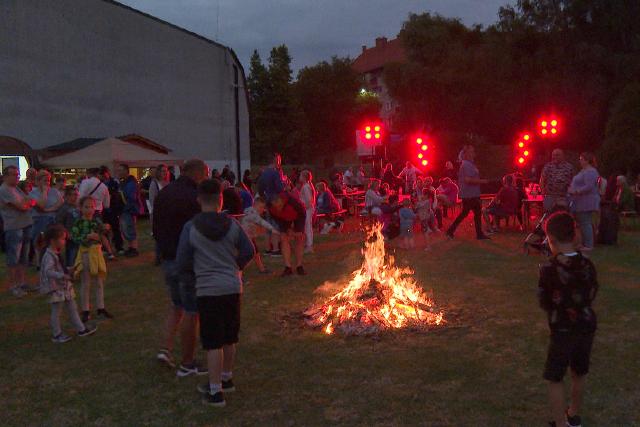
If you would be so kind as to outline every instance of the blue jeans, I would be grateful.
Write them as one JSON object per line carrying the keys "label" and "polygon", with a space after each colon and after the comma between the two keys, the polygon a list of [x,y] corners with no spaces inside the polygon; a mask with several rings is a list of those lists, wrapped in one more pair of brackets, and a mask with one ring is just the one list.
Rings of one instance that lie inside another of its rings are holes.
{"label": "blue jeans", "polygon": [[19,265],[28,266],[29,260],[29,253],[32,236],[32,226],[28,226],[20,229],[10,230],[6,230],[4,234],[6,250],[6,263],[8,267],[14,267]]}
{"label": "blue jeans", "polygon": [[127,212],[123,212],[120,217],[120,226],[122,234],[125,240],[129,242],[133,241],[137,239],[137,231],[136,227],[137,217]]}
{"label": "blue jeans", "polygon": [[593,215],[595,211],[584,211],[582,212],[576,212],[575,217],[581,232],[582,236],[582,246],[589,248],[594,248],[593,219]]}

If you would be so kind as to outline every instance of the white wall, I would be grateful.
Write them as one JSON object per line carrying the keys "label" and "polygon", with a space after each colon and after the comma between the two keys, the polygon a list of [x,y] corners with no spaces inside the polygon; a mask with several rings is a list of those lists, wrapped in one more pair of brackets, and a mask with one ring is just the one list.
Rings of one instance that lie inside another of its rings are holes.
{"label": "white wall", "polygon": [[[140,134],[172,149],[178,156],[231,164],[236,169],[236,145],[233,79],[234,58],[227,48],[206,41],[121,6],[102,0],[1,0],[0,5],[0,133],[23,140],[36,149],[82,137],[106,137],[134,133]],[[241,158],[245,164],[249,162],[249,122],[243,77],[240,73],[240,124]]]}

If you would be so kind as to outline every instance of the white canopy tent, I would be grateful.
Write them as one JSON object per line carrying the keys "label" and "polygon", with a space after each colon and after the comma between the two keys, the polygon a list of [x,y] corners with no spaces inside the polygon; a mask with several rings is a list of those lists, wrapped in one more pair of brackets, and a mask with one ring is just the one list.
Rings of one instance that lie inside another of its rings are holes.
{"label": "white canopy tent", "polygon": [[131,167],[142,168],[152,167],[162,164],[181,166],[184,160],[172,155],[166,148],[156,144],[148,145],[135,140],[131,141],[114,138],[106,138],[80,147],[76,149],[71,147],[57,156],[53,146],[41,151],[40,163],[44,166],[54,169],[84,169],[106,165],[113,170],[118,164],[125,163]]}

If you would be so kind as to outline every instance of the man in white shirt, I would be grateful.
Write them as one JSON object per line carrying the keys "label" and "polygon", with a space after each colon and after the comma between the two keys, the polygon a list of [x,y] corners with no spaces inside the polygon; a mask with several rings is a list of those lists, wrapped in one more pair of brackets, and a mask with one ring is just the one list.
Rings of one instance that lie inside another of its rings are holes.
{"label": "man in white shirt", "polygon": [[407,161],[404,169],[400,173],[398,177],[405,179],[405,194],[412,194],[417,178],[418,171],[411,162]]}
{"label": "man in white shirt", "polygon": [[103,209],[108,209],[110,206],[110,197],[108,187],[98,178],[99,168],[91,168],[87,170],[87,178],[80,183],[79,190],[79,196],[80,198],[88,196],[94,199],[96,208],[95,212],[95,216],[101,218],[102,216]]}
{"label": "man in white shirt", "polygon": [[347,187],[351,188],[352,187],[356,184],[354,178],[353,167],[350,167],[344,172],[343,177],[343,184]]}

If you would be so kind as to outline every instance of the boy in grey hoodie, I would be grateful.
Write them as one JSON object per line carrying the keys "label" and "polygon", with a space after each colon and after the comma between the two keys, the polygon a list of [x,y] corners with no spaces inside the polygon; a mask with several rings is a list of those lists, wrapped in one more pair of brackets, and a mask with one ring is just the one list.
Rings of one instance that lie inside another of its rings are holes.
{"label": "boy in grey hoodie", "polygon": [[221,212],[222,206],[222,194],[221,185],[218,180],[205,180],[198,186],[198,199],[203,211],[185,224],[180,237],[176,259],[179,269],[186,274],[195,273],[197,302],[200,319],[200,332],[203,349],[207,351],[209,382],[198,387],[199,391],[204,394],[206,403],[216,407],[225,406],[224,393],[236,390],[231,377],[235,353],[235,345],[238,341],[240,322],[240,305],[242,289],[242,270],[255,255],[255,249],[249,238],[236,220]]}

